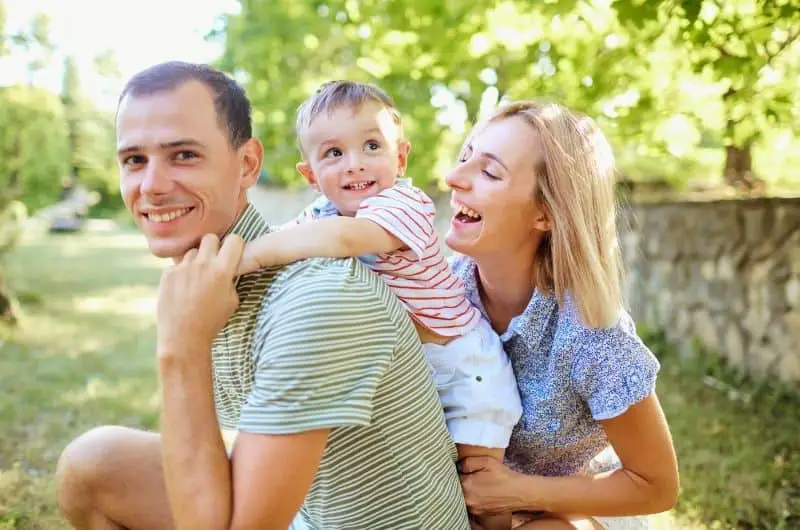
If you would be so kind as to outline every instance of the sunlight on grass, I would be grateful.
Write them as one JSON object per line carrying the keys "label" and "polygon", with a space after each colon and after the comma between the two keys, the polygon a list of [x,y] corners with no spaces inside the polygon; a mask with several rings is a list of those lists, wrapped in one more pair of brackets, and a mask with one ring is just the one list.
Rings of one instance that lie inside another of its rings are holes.
{"label": "sunlight on grass", "polygon": [[42,232],[30,231],[4,264],[8,282],[22,299],[23,316],[21,324],[0,347],[0,376],[4,380],[0,398],[0,530],[57,530],[69,528],[57,515],[51,476],[61,450],[75,435],[99,424],[113,423],[148,429],[156,429],[159,409],[155,370],[155,339],[154,328],[155,298],[160,272],[167,263],[150,255],[140,233],[104,227],[102,231],[89,231],[79,234],[49,235]]}
{"label": "sunlight on grass", "polygon": [[[137,392],[138,388],[135,382],[127,381],[117,381],[108,379],[104,379],[98,375],[89,377],[83,389],[69,392],[62,396],[61,401],[67,405],[82,406],[89,402],[101,399],[107,400],[112,399],[123,398],[127,399]],[[149,396],[137,395],[138,399],[130,403],[134,408],[146,408],[158,406],[158,398],[156,393]]]}
{"label": "sunlight on grass", "polygon": [[[157,429],[159,404],[155,366],[155,295],[164,261],[152,258],[138,233],[125,229],[75,235],[32,235],[8,257],[6,272],[9,284],[21,293],[24,316],[21,327],[0,344],[0,376],[3,382],[0,409],[0,530],[67,530],[67,525],[58,518],[52,480],[56,462],[63,447],[76,435],[96,425],[112,423],[147,429]],[[652,517],[652,530],[790,529],[799,527],[800,453],[797,449],[797,427],[800,423],[800,399],[776,387],[755,384],[736,377],[711,356],[680,360],[659,335],[644,337],[663,363],[658,389],[674,438],[681,468],[682,492],[676,510]],[[730,400],[727,394],[706,384],[709,377],[725,381],[750,400]]]}
{"label": "sunlight on grass", "polygon": [[84,313],[97,313],[134,316],[147,316],[152,320],[156,307],[156,297],[151,293],[145,296],[141,296],[137,292],[152,290],[141,287],[135,288],[121,287],[109,290],[102,296],[93,296],[74,299],[72,310]]}

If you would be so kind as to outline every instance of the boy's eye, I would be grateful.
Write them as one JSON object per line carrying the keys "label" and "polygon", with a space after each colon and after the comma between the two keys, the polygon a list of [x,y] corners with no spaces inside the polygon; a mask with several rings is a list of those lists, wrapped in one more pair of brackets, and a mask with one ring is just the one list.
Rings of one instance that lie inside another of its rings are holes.
{"label": "boy's eye", "polygon": [[326,151],[323,156],[324,158],[333,157],[337,157],[342,156],[342,151],[338,148],[331,148]]}
{"label": "boy's eye", "polygon": [[380,148],[380,144],[376,141],[370,141],[366,143],[366,146],[367,150],[373,151],[378,149]]}

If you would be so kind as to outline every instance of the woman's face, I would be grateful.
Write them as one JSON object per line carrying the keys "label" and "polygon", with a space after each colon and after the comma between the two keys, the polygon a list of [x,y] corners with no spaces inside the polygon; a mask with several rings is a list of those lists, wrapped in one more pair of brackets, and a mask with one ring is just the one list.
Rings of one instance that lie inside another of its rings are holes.
{"label": "woman's face", "polygon": [[454,212],[446,238],[447,245],[456,252],[473,257],[479,257],[483,255],[531,250],[531,256],[541,236],[541,232],[547,229],[547,221],[542,209],[534,201],[535,169],[539,150],[536,132],[522,117],[514,116],[494,121],[474,133],[459,157],[459,161],[445,179],[452,192],[451,202]]}

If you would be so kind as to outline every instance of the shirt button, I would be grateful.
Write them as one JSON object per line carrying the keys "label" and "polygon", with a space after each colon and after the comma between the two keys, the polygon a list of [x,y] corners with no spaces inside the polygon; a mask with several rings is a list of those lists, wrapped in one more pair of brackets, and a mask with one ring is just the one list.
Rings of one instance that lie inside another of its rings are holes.
{"label": "shirt button", "polygon": [[476,381],[480,382],[482,381],[482,377],[480,376],[476,376]]}

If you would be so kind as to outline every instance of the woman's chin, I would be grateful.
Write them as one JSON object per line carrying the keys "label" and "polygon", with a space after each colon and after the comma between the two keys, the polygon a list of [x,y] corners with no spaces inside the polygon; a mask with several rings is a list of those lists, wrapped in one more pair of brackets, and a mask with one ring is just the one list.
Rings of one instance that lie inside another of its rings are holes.
{"label": "woman's chin", "polygon": [[465,224],[454,220],[451,224],[445,236],[445,242],[448,247],[455,252],[466,255],[471,255],[476,248],[480,240],[480,226],[461,226]]}

